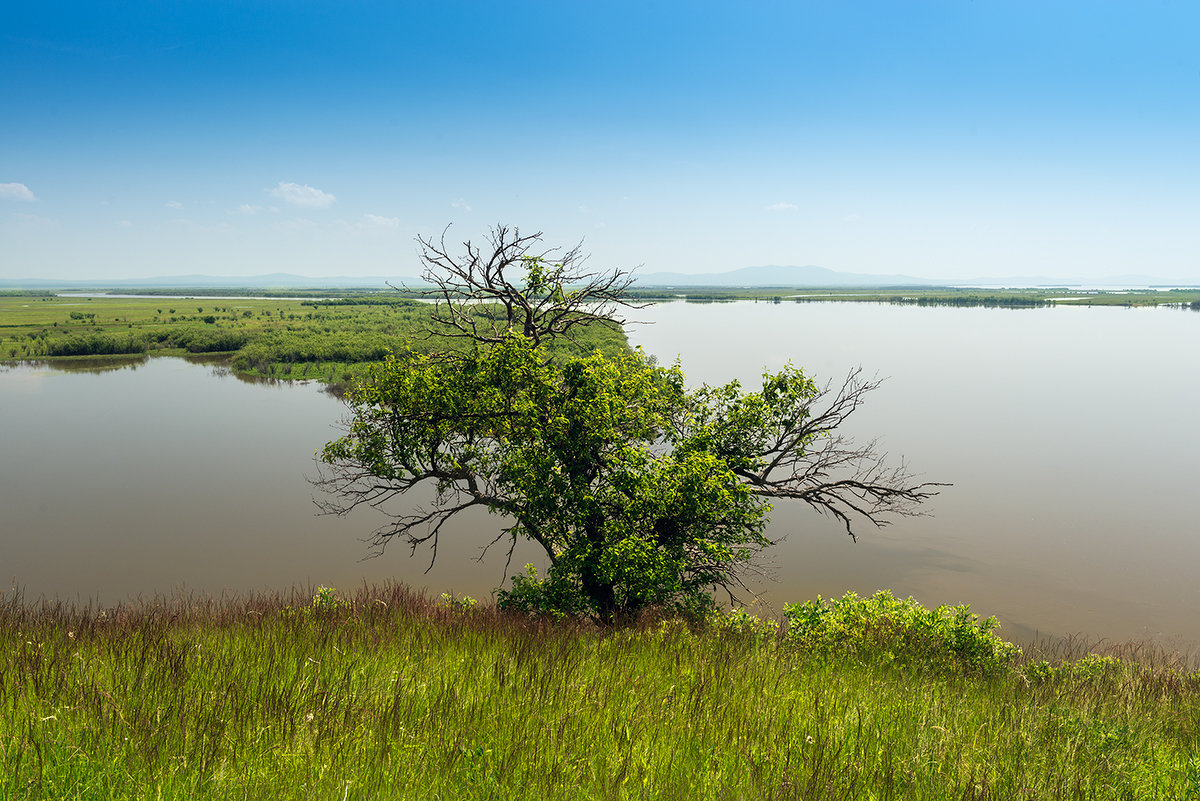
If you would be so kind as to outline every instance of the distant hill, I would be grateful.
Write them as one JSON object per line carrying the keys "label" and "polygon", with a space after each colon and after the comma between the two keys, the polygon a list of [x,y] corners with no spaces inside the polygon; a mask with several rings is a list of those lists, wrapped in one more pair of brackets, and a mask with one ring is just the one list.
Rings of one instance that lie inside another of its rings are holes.
{"label": "distant hill", "polygon": [[857,287],[932,286],[947,285],[943,282],[904,275],[881,275],[840,272],[817,266],[787,266],[768,265],[747,267],[722,273],[692,274],[661,272],[636,275],[636,286],[640,288],[659,287],[806,287],[820,288],[837,287]]}

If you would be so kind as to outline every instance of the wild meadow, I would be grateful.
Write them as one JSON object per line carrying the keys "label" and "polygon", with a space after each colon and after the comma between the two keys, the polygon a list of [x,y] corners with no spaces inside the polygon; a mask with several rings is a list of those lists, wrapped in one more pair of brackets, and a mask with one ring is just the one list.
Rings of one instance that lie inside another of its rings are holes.
{"label": "wild meadow", "polygon": [[885,594],[790,606],[779,624],[735,611],[692,622],[648,618],[616,628],[509,615],[467,599],[431,600],[400,586],[366,587],[344,596],[329,588],[250,597],[158,599],[106,609],[25,601],[8,593],[0,605],[0,797],[8,799],[183,798],[355,799],[379,798],[1184,799],[1200,796],[1200,677],[1182,664],[1131,651],[1122,657],[1021,654],[964,608],[927,610]]}
{"label": "wild meadow", "polygon": [[[90,360],[120,357],[134,359],[154,355],[220,355],[238,374],[276,379],[316,380],[341,388],[365,373],[365,365],[381,361],[396,348],[409,348],[418,353],[457,345],[446,337],[430,334],[430,304],[380,293],[341,300],[316,298],[269,298],[155,297],[147,298],[85,297],[11,293],[0,295],[0,363],[33,360],[71,361],[85,368]],[[557,343],[564,353],[585,354],[597,347],[608,354],[625,347],[624,335],[615,327],[593,326],[574,342]]]}

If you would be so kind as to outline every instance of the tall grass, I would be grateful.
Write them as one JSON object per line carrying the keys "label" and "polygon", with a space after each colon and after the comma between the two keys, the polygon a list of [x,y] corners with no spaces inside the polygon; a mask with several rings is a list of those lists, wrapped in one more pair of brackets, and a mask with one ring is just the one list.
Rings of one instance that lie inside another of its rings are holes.
{"label": "tall grass", "polygon": [[1200,792],[1200,681],[1185,671],[1096,656],[1058,665],[1038,660],[988,672],[963,663],[876,658],[865,648],[807,648],[769,627],[726,620],[698,628],[666,620],[614,631],[503,616],[490,608],[433,602],[400,586],[363,589],[344,600],[327,591],[226,599],[161,599],[105,610],[61,604],[27,604],[10,595],[0,605],[0,787],[1,798],[699,798],[912,799],[1192,798]]}

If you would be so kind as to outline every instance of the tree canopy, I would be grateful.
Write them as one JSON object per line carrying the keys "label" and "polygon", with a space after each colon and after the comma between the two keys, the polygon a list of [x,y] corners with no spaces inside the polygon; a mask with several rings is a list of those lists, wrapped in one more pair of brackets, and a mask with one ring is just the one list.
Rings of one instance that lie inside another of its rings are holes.
{"label": "tree canopy", "polygon": [[[882,525],[893,515],[913,514],[937,485],[916,482],[903,467],[888,467],[872,444],[858,448],[837,430],[874,384],[853,373],[837,390],[822,389],[798,367],[764,374],[761,388],[747,392],[737,383],[688,390],[680,366],[664,367],[636,348],[615,354],[554,355],[553,341],[614,319],[628,281],[625,273],[590,274],[579,268],[578,248],[557,260],[553,251],[530,252],[542,237],[496,228],[486,253],[467,242],[463,257],[451,257],[443,244],[420,240],[428,278],[439,287],[438,319],[464,336],[466,347],[438,353],[395,352],[346,397],[352,413],[345,436],[327,445],[320,456],[328,468],[319,481],[331,493],[324,510],[342,515],[363,504],[384,510],[389,519],[373,536],[379,551],[394,538],[430,548],[433,560],[446,521],[477,505],[503,517],[490,544],[532,540],[550,561],[546,577],[519,573],[500,595],[501,606],[535,612],[592,616],[606,622],[651,607],[697,610],[711,604],[714,587],[737,591],[758,552],[772,544],[765,534],[772,498],[795,498],[841,521],[852,537],[856,523]],[[432,490],[432,504],[414,506],[419,486]]]}

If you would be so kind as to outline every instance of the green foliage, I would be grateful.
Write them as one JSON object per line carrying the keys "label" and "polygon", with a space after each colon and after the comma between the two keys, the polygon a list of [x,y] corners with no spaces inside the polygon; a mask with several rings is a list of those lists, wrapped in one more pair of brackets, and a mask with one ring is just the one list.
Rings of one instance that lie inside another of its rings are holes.
{"label": "green foliage", "polygon": [[408,517],[382,536],[405,533],[419,543],[430,536],[414,527],[438,522],[460,508],[481,503],[513,520],[508,535],[528,538],[543,548],[552,562],[544,581],[531,574],[516,577],[513,590],[502,596],[502,606],[542,614],[592,614],[604,619],[632,615],[649,606],[700,614],[711,607],[710,587],[734,582],[738,567],[769,542],[762,533],[770,505],[740,480],[733,470],[752,465],[757,423],[803,396],[807,386],[796,371],[767,380],[763,394],[741,395],[734,384],[720,390],[685,391],[679,367],[663,368],[637,350],[610,359],[598,353],[556,364],[546,350],[515,334],[498,345],[456,358],[411,354],[390,357],[347,397],[355,417],[348,436],[327,445],[321,456],[328,464],[354,464],[404,490],[425,479],[434,482],[440,511]]}
{"label": "green foliage", "polygon": [[1077,660],[1054,663],[1044,660],[1031,661],[1021,666],[1020,671],[1029,680],[1036,683],[1042,683],[1052,680],[1056,680],[1061,683],[1109,683],[1130,678],[1131,663],[1122,660],[1110,655],[1102,655],[1091,653]]}
{"label": "green foliage", "polygon": [[203,353],[236,351],[247,343],[249,337],[248,333],[221,328],[212,328],[189,325],[159,332],[153,336],[159,345],[166,348],[182,348],[191,353]]}
{"label": "green foliage", "polygon": [[463,345],[455,350],[404,351],[388,358],[346,396],[353,413],[348,435],[324,447],[320,458],[333,469],[318,483],[340,498],[323,505],[327,513],[344,514],[362,503],[375,507],[419,487],[436,495],[432,508],[397,515],[375,534],[379,550],[396,536],[435,548],[446,520],[477,505],[506,518],[507,526],[495,540],[526,538],[542,548],[550,563],[544,580],[527,571],[499,598],[503,608],[539,615],[589,615],[607,623],[636,616],[648,608],[700,618],[713,610],[712,590],[737,588],[752,556],[772,543],[763,535],[772,498],[797,498],[843,522],[852,537],[851,521],[860,518],[880,526],[888,513],[903,513],[935,493],[929,484],[912,484],[904,468],[886,469],[871,445],[857,449],[833,433],[874,385],[852,374],[817,414],[813,404],[825,394],[804,372],[791,366],[763,377],[761,392],[744,392],[737,382],[687,391],[680,366],[664,368],[640,351],[588,349],[584,336],[615,331],[633,277],[620,270],[594,274],[583,270],[580,249],[538,251],[541,236],[497,225],[489,236],[491,255],[467,241],[463,256],[450,255],[443,240],[418,238],[427,279],[437,295],[426,340],[441,337]]}
{"label": "green foliage", "polygon": [[727,611],[713,610],[707,620],[709,626],[712,631],[724,635],[748,638],[757,641],[768,641],[777,637],[780,631],[780,626],[773,621],[764,619],[752,614],[743,608],[734,608]]}
{"label": "green foliage", "polygon": [[478,603],[476,599],[470,596],[465,595],[460,597],[447,592],[440,595],[440,605],[456,612],[464,613],[472,611],[476,608]]}
{"label": "green foliage", "polygon": [[140,354],[148,351],[148,346],[144,338],[128,334],[89,334],[78,336],[74,335],[50,341],[44,348],[44,356],[55,356],[112,355],[119,354]]}
{"label": "green foliage", "polygon": [[[0,350],[0,358],[72,358],[86,356],[158,353],[228,353],[231,368],[237,372],[275,378],[302,378],[341,384],[364,364],[383,359],[390,350],[406,346],[421,352],[458,349],[460,344],[428,332],[431,322],[430,304],[395,297],[393,293],[379,293],[340,301],[297,301],[239,299],[236,306],[210,307],[204,317],[188,316],[189,309],[159,308],[161,300],[137,298],[87,298],[94,311],[81,312],[77,298],[43,298],[44,304],[30,304],[28,296],[0,298],[0,337],[21,344]],[[625,348],[625,337],[619,327],[599,323],[577,330],[575,341],[552,344],[556,358],[600,351],[615,354]]]}
{"label": "green foliage", "polygon": [[311,608],[314,612],[323,613],[331,613],[341,609],[347,609],[352,606],[351,602],[338,596],[334,587],[320,586],[312,597]]}
{"label": "green foliage", "polygon": [[496,593],[498,610],[515,613],[532,617],[560,620],[566,617],[583,614],[586,610],[579,587],[563,580],[561,574],[549,580],[539,580],[535,564],[526,564],[524,573],[514,574],[511,578],[511,589],[498,589]]}
{"label": "green foliage", "polygon": [[980,621],[967,605],[926,608],[912,598],[898,599],[889,591],[881,591],[867,598],[861,598],[851,591],[839,599],[818,600],[784,606],[789,641],[811,652],[842,652],[870,654],[874,658],[933,666],[958,665],[994,673],[1008,668],[1020,654],[1020,649],[1000,639],[994,632],[999,623],[992,617]]}

